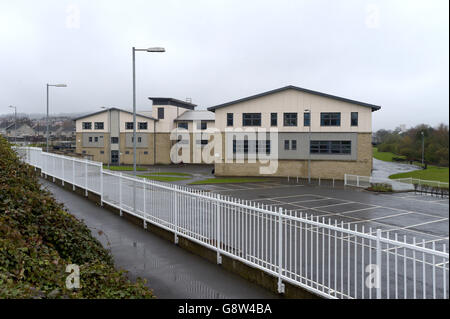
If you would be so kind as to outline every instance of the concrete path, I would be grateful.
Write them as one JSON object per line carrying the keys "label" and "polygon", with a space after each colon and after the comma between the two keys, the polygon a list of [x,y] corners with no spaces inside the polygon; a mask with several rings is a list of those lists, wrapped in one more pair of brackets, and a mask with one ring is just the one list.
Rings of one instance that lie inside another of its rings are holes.
{"label": "concrete path", "polygon": [[144,230],[122,218],[69,191],[63,189],[51,183],[41,179],[42,185],[52,193],[56,200],[64,204],[68,211],[86,224],[106,248],[110,249],[114,257],[116,267],[128,270],[130,278],[142,277],[148,280],[148,285],[158,298],[199,298],[279,298],[279,296],[245,280],[202,258],[192,254],[163,239]]}
{"label": "concrete path", "polygon": [[373,168],[372,177],[379,178],[389,178],[390,175],[394,174],[407,172],[411,171],[418,170],[421,168],[419,166],[401,163],[382,161],[374,158],[373,161]]}

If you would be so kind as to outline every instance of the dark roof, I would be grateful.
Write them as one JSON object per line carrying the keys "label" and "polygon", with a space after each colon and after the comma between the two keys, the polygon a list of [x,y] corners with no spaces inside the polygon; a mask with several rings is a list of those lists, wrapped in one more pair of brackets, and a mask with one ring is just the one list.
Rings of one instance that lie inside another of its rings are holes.
{"label": "dark roof", "polygon": [[171,105],[188,109],[193,110],[198,105],[172,98],[160,97],[149,97],[149,99],[153,101],[153,105]]}
{"label": "dark roof", "polygon": [[242,102],[257,98],[276,93],[291,89],[303,92],[333,99],[349,103],[356,104],[362,106],[371,107],[372,111],[377,111],[382,107],[376,105],[370,104],[349,99],[340,97],[311,90],[290,85],[278,89],[272,90],[240,99],[207,108],[208,110],[213,112],[217,109]]}
{"label": "dark roof", "polygon": [[[133,114],[133,112],[132,112],[114,107],[112,107],[110,108],[104,109],[100,111],[88,114],[75,118],[71,119],[74,121],[87,117],[91,116],[105,112],[109,110],[115,110],[131,114]],[[153,117],[136,113],[136,115],[142,117],[150,119],[157,121],[158,119],[153,118]]]}

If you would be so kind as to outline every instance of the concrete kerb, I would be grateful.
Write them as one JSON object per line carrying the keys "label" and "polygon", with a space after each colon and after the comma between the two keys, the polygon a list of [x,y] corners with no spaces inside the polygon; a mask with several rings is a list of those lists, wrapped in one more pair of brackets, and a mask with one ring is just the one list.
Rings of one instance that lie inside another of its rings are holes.
{"label": "concrete kerb", "polygon": [[[222,263],[220,266],[229,271],[236,274],[249,281],[265,288],[274,293],[278,294],[278,278],[225,255],[221,255]],[[58,186],[70,191],[74,192],[78,195],[93,202],[99,206],[119,216],[120,216],[120,210],[104,202],[102,207],[101,202],[101,196],[90,191],[85,196],[85,189],[72,184],[50,176],[41,174],[40,168],[35,172],[43,177],[42,178],[53,183]],[[178,246],[217,265],[217,251],[210,249],[192,241],[178,234]],[[146,228],[143,227],[143,220],[122,210],[122,216],[128,221],[156,235],[175,244],[173,233],[149,222],[146,223]],[[301,299],[322,299],[322,297],[311,292],[303,288],[293,285],[288,282],[284,282],[285,287],[284,298]]]}

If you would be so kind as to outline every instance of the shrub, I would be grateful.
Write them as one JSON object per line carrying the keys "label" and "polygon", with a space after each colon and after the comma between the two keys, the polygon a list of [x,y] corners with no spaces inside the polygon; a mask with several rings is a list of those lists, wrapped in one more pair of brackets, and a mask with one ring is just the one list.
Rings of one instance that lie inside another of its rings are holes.
{"label": "shrub", "polygon": [[393,192],[392,185],[391,185],[387,183],[371,183],[370,187],[369,187],[366,189],[372,191],[377,192]]}
{"label": "shrub", "polygon": [[[34,169],[21,162],[4,138],[0,137],[0,298],[149,298],[153,297],[144,280],[138,279],[134,283],[127,279],[125,271],[119,271],[114,268],[112,256],[91,233],[87,226],[66,211],[63,206],[55,201],[50,193],[41,189]],[[80,289],[71,290],[66,288],[65,282],[68,275],[65,271],[67,264],[78,264],[80,268]]]}

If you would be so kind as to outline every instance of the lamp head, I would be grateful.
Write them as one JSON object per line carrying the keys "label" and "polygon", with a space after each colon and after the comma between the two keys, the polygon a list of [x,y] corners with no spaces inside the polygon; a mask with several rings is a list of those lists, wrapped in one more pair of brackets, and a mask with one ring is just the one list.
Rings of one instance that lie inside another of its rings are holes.
{"label": "lamp head", "polygon": [[146,49],[147,52],[165,52],[165,48],[161,47],[154,47]]}

